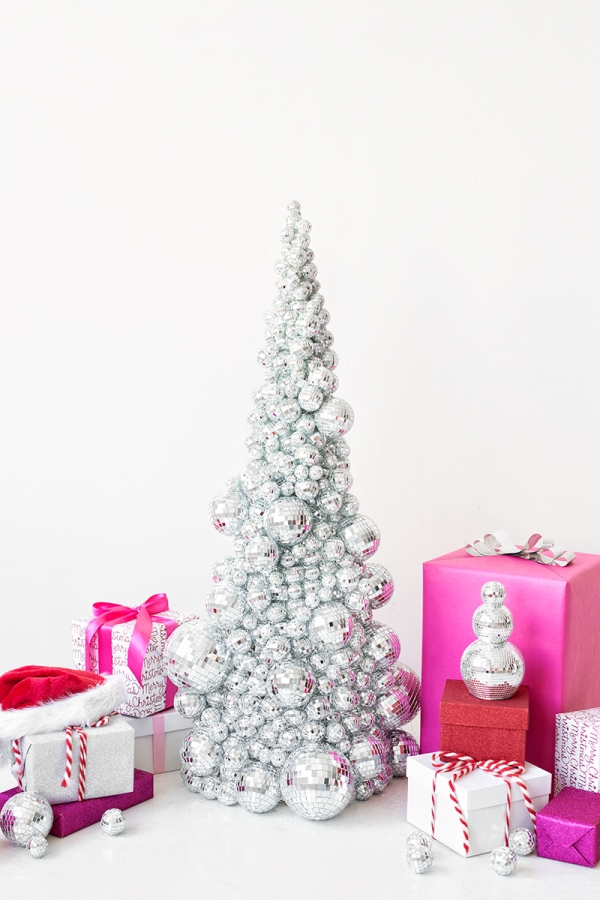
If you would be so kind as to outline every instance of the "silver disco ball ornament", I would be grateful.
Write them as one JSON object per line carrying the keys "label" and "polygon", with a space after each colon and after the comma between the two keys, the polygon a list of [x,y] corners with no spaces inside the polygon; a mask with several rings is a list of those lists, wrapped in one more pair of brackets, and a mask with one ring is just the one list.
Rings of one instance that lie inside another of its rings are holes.
{"label": "silver disco ball ornament", "polygon": [[264,526],[269,536],[279,543],[287,546],[292,545],[303,539],[310,530],[312,522],[312,516],[308,506],[300,499],[293,497],[286,497],[276,501],[269,506],[264,517]]}
{"label": "silver disco ball ornament", "polygon": [[303,747],[291,754],[283,767],[280,781],[282,797],[287,805],[296,813],[304,818],[314,820],[324,820],[332,818],[342,812],[355,795],[354,776],[348,759],[339,751],[314,745]]}
{"label": "silver disco ball ornament", "polygon": [[362,780],[372,779],[381,772],[386,764],[385,751],[380,742],[374,736],[362,734],[352,743],[349,753],[349,759],[358,777]]}
{"label": "silver disco ball ornament", "polygon": [[359,559],[366,559],[372,556],[378,549],[381,535],[377,526],[371,519],[359,514],[343,524],[339,531],[340,536],[344,542],[347,552]]}
{"label": "silver disco ball ornament", "polygon": [[194,620],[178,627],[171,635],[166,645],[165,656],[168,676],[174,684],[181,688],[193,690],[204,694],[215,690],[223,681],[227,673],[231,655],[220,632],[207,622]]}
{"label": "silver disco ball ornament", "polygon": [[183,740],[180,751],[182,766],[190,773],[194,775],[207,775],[215,773],[223,760],[223,751],[220,744],[211,739],[207,734],[199,730],[193,729]]}
{"label": "silver disco ball ornament", "polygon": [[218,624],[225,628],[233,628],[241,622],[246,611],[245,596],[243,590],[228,582],[221,582],[212,589],[207,598],[206,610],[210,618],[215,620]]}
{"label": "silver disco ball ornament", "polygon": [[30,792],[22,792],[14,795],[6,801],[0,813],[0,829],[7,839],[18,846],[28,847],[32,839],[38,835],[45,838],[51,829],[53,822],[53,812],[50,803],[38,793]]}
{"label": "silver disco ball ornament", "polygon": [[241,491],[232,491],[221,495],[212,500],[209,506],[209,514],[211,522],[218,532],[229,535],[236,535],[240,533],[243,522],[247,515],[248,503]]}
{"label": "silver disco ball ornament", "polygon": [[304,706],[311,699],[315,686],[315,679],[309,670],[301,663],[289,660],[281,663],[272,671],[270,678],[271,691],[277,701],[285,708],[298,708]]}
{"label": "silver disco ball ornament", "polygon": [[509,847],[502,847],[492,851],[489,860],[490,866],[495,873],[502,876],[510,875],[515,869],[517,865],[517,856],[514,850]]}
{"label": "silver disco ball ornament", "polygon": [[113,808],[104,812],[101,819],[101,825],[102,829],[107,835],[114,836],[121,834],[125,828],[126,822],[125,816],[121,810],[117,808]]}
{"label": "silver disco ball ornament", "polygon": [[374,660],[376,667],[381,669],[390,667],[396,663],[400,654],[400,642],[398,637],[394,631],[389,626],[378,623],[374,623],[367,631],[366,641],[363,647],[363,652]]}
{"label": "silver disco ball ornament", "polygon": [[519,650],[507,640],[512,630],[512,617],[509,611],[503,604],[506,593],[503,585],[498,582],[488,582],[482,587],[481,596],[484,602],[475,612],[473,618],[473,629],[478,639],[468,646],[462,656],[460,664],[461,675],[468,690],[475,697],[487,700],[498,700],[507,699],[513,696],[522,682],[525,671],[524,660]]}
{"label": "silver disco ball ornament", "polygon": [[343,604],[332,602],[318,607],[310,622],[309,629],[310,637],[314,642],[331,651],[339,650],[346,645],[352,636],[354,621],[352,616]]}
{"label": "silver disco ball ornament", "polygon": [[408,665],[398,662],[389,670],[394,678],[395,685],[402,688],[407,692],[410,702],[410,706],[409,721],[415,717],[419,711],[421,706],[421,681],[418,675]]}
{"label": "silver disco ball ornament", "polygon": [[515,828],[510,834],[509,839],[509,847],[519,856],[526,856],[532,853],[536,847],[536,835],[533,831],[524,827]]}
{"label": "silver disco ball ornament", "polygon": [[359,586],[361,591],[368,599],[371,609],[376,610],[388,603],[392,596],[394,589],[394,581],[387,569],[380,565],[374,564],[367,566],[364,577],[360,582]]}
{"label": "silver disco ball ornament", "polygon": [[381,724],[384,729],[389,730],[396,730],[411,720],[410,709],[410,699],[407,692],[402,687],[394,687],[379,697],[375,708]]}
{"label": "silver disco ball ornament", "polygon": [[242,771],[236,782],[238,804],[252,813],[264,813],[269,811],[277,805],[281,797],[281,793],[279,785],[279,774],[269,767],[257,763],[249,766]]}
{"label": "silver disco ball ornament", "polygon": [[348,402],[338,397],[332,397],[325,401],[315,415],[315,420],[317,427],[322,434],[327,437],[341,437],[349,432],[354,422],[354,413],[352,408]]}
{"label": "silver disco ball ornament", "polygon": [[36,834],[31,839],[27,846],[30,853],[33,858],[42,858],[48,850],[48,840],[40,834]]}
{"label": "silver disco ball ornament", "polygon": [[406,852],[407,866],[416,874],[423,874],[431,868],[433,861],[432,849],[422,845],[407,845]]}
{"label": "silver disco ball ornament", "polygon": [[193,691],[183,690],[177,690],[174,702],[174,707],[176,712],[183,717],[193,719],[198,718],[202,713],[206,706],[206,701],[203,696]]}
{"label": "silver disco ball ornament", "polygon": [[388,733],[388,737],[390,742],[390,748],[388,752],[388,764],[391,766],[394,777],[406,777],[407,760],[409,756],[419,755],[420,751],[418,742],[411,734],[403,730],[393,731]]}
{"label": "silver disco ball ornament", "polygon": [[265,535],[259,534],[250,540],[246,546],[245,554],[248,565],[257,572],[267,572],[274,568],[279,558],[279,550],[276,542],[271,538]]}

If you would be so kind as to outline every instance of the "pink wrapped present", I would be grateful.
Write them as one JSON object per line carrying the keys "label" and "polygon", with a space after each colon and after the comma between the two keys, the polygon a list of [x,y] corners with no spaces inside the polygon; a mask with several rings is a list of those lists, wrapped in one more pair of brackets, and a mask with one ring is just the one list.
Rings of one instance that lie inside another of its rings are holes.
{"label": "pink wrapped present", "polygon": [[460,679],[460,661],[463,651],[473,641],[472,615],[480,603],[480,589],[487,580],[498,580],[507,588],[506,604],[514,618],[514,630],[510,638],[524,655],[526,668],[524,683],[530,687],[530,721],[527,739],[527,760],[547,771],[554,771],[555,717],[557,713],[600,706],[600,667],[597,662],[600,639],[600,555],[578,554],[570,565],[563,567],[541,565],[533,561],[510,556],[472,557],[463,549],[424,563],[421,752],[436,751],[440,745],[440,703],[446,679]]}
{"label": "pink wrapped present", "polygon": [[103,674],[118,673],[124,675],[127,699],[116,710],[124,715],[141,718],[172,707],[177,687],[167,678],[164,657],[165,646],[170,635],[179,625],[197,618],[196,615],[178,613],[168,609],[168,600],[165,594],[156,594],[138,607],[133,608],[111,603],[96,603],[93,607],[94,617],[74,619],[72,623],[72,639],[75,667]]}
{"label": "pink wrapped present", "polygon": [[[138,769],[134,769],[133,791],[125,793],[75,802],[52,804],[54,819],[50,834],[62,838],[100,821],[104,812],[111,808],[126,809],[152,798],[154,778],[152,774]],[[20,792],[19,787],[0,793],[0,810],[10,797]]]}
{"label": "pink wrapped present", "polygon": [[600,796],[596,793],[567,787],[540,812],[537,818],[537,850],[538,856],[588,867],[594,867],[600,858]]}

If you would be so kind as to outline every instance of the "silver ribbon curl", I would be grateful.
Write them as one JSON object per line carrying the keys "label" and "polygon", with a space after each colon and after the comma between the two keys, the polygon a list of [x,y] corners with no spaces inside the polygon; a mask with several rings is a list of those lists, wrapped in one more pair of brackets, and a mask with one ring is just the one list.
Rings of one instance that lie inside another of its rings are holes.
{"label": "silver ribbon curl", "polygon": [[464,547],[470,555],[477,556],[514,555],[546,565],[565,566],[570,564],[575,558],[576,554],[555,544],[553,540],[538,534],[532,534],[524,545],[516,545],[505,530],[499,529],[494,532],[484,535],[483,539],[476,540],[473,544],[468,544]]}

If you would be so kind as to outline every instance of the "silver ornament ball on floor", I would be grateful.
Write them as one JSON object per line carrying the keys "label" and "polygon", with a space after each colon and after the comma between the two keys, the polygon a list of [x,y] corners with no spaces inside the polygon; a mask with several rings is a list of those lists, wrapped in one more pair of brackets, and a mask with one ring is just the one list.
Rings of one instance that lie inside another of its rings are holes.
{"label": "silver ornament ball on floor", "polygon": [[490,866],[495,873],[502,876],[510,875],[515,870],[517,863],[517,856],[514,850],[509,847],[501,847],[493,851],[490,855]]}
{"label": "silver ornament ball on floor", "polygon": [[520,827],[513,830],[509,836],[509,847],[519,856],[526,856],[530,854],[535,850],[537,842],[535,833],[531,830],[524,827]]}
{"label": "silver ornament ball on floor", "polygon": [[33,858],[41,858],[46,854],[48,847],[48,842],[45,837],[40,834],[36,834],[31,839],[28,845],[28,850]]}
{"label": "silver ornament ball on floor", "polygon": [[125,816],[121,810],[117,808],[108,809],[102,816],[101,823],[102,830],[109,836],[116,836],[122,833],[125,828],[126,822]]}
{"label": "silver ornament ball on floor", "polygon": [[52,827],[54,815],[50,803],[38,793],[30,792],[22,792],[14,795],[6,801],[0,813],[0,829],[6,838],[13,843],[19,846],[27,847],[32,839],[38,835],[46,837]]}
{"label": "silver ornament ball on floor", "polygon": [[317,746],[307,746],[291,754],[282,770],[280,785],[283,799],[292,810],[304,818],[315,820],[326,820],[339,814],[355,796],[354,778],[351,766],[347,758],[338,751]]}

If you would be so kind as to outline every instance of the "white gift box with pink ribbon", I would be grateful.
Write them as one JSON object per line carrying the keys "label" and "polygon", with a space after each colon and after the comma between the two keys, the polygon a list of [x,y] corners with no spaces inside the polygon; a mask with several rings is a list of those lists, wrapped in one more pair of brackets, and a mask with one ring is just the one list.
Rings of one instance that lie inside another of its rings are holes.
{"label": "white gift box with pink ribbon", "polygon": [[184,614],[169,609],[166,594],[155,594],[137,608],[111,603],[93,603],[93,617],[72,620],[72,642],[75,667],[98,673],[121,674],[125,680],[126,698],[117,711],[129,717],[145,717],[172,706],[177,688],[167,677],[164,653],[168,638],[178,626],[199,617],[194,614]]}
{"label": "white gift box with pink ribbon", "polygon": [[23,790],[39,793],[52,804],[56,804],[132,792],[134,785],[134,732],[121,715],[111,717],[102,727],[76,728],[43,734],[34,734],[23,737],[18,742],[14,771]]}
{"label": "white gift box with pink ribbon", "polygon": [[143,718],[136,718],[124,717],[135,733],[135,767],[154,774],[172,771],[181,770],[180,748],[184,738],[190,732],[193,723],[177,713],[174,708]]}
{"label": "white gift box with pink ribbon", "polygon": [[[407,758],[408,796],[407,821],[465,857],[489,852],[505,844],[507,831],[518,827],[535,828],[528,806],[531,802],[534,814],[549,802],[552,778],[551,774],[527,762],[516,780],[502,773],[503,769],[498,763],[498,774],[476,767],[459,775],[456,770],[443,771],[434,764],[441,754],[428,753]],[[522,781],[526,787],[528,804],[517,781]]]}

